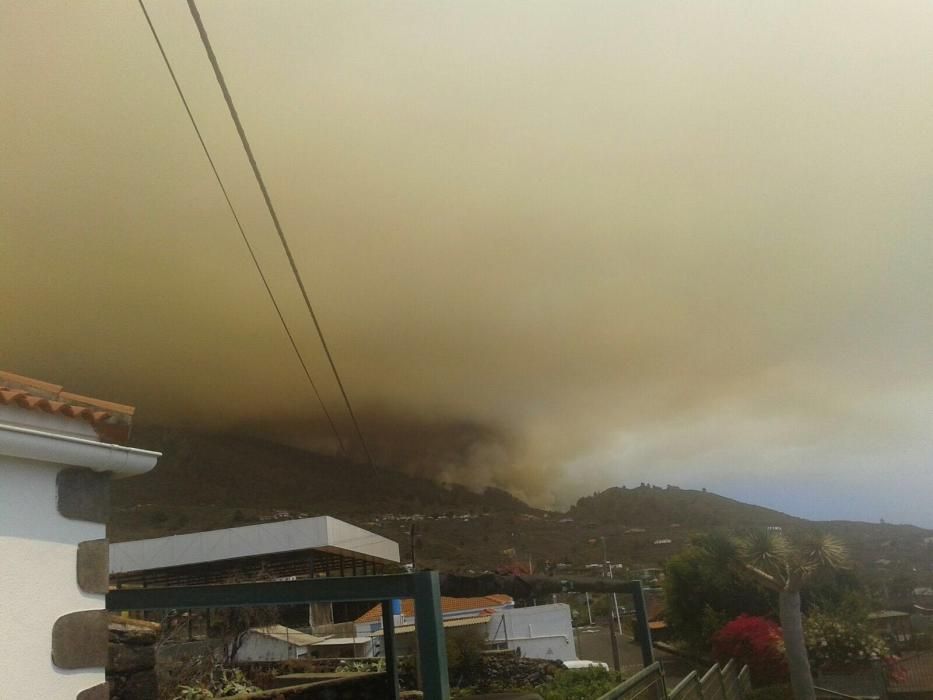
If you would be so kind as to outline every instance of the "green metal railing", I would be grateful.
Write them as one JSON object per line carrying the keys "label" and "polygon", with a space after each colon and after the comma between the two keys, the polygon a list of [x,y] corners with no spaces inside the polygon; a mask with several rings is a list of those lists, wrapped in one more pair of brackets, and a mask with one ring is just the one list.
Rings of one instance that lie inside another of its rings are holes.
{"label": "green metal railing", "polygon": [[601,696],[598,700],[614,700],[639,698],[639,700],[664,700],[667,696],[662,667],[659,662],[655,662],[625,681],[620,685]]}
{"label": "green metal railing", "polygon": [[654,663],[602,696],[597,700],[744,700],[751,691],[750,673],[746,665],[739,671],[735,662],[731,660],[724,667],[714,664],[702,677],[694,671],[689,674],[671,691],[667,692],[663,669],[660,663]]}
{"label": "green metal railing", "polygon": [[106,596],[106,608],[111,611],[243,607],[298,604],[318,602],[354,601],[381,603],[387,666],[393,697],[399,697],[398,673],[393,638],[392,600],[404,598],[414,598],[416,635],[422,687],[426,700],[446,700],[450,697],[445,641],[440,603],[438,572],[416,572],[418,573],[370,576],[319,578],[302,580],[156,588],[113,589]]}

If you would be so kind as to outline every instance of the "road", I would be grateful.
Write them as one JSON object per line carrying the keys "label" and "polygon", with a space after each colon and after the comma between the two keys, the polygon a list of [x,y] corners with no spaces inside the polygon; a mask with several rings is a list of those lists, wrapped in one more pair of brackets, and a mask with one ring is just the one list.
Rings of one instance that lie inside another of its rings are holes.
{"label": "road", "polygon": [[[606,662],[612,669],[611,644],[608,628],[605,624],[574,629],[578,658]],[[655,659],[662,662],[668,687],[671,688],[696,667],[688,661],[680,657],[655,649],[654,651]],[[619,641],[623,675],[629,677],[643,668],[640,645],[629,636],[622,636]]]}

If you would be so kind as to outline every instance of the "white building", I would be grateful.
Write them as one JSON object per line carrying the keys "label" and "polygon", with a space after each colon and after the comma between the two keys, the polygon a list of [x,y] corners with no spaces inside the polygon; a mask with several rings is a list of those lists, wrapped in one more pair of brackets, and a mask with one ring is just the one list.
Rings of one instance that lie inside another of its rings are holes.
{"label": "white building", "polygon": [[127,440],[133,408],[62,391],[63,387],[0,371],[0,563],[0,679],[0,695],[13,688],[32,697],[54,699],[108,700],[103,669],[107,661],[107,615],[103,609],[107,583],[107,546],[104,527],[109,513],[109,479],[145,473],[155,465],[160,454],[113,444]]}
{"label": "white building", "polygon": [[112,581],[117,585],[197,585],[234,580],[247,580],[254,569],[266,576],[281,580],[293,580],[317,576],[363,575],[381,573],[384,565],[399,563],[399,546],[394,541],[330,516],[318,516],[110,544],[110,570]]}
{"label": "white building", "polygon": [[[469,598],[442,597],[440,602],[445,632],[452,635],[466,628],[479,628],[493,648],[520,650],[523,657],[559,660],[577,659],[570,607],[564,603],[521,608],[514,608],[514,601],[510,596],[497,594],[488,596]],[[403,600],[396,606],[395,623],[396,644],[401,653],[407,653],[412,647],[415,630],[414,608],[411,600]],[[380,607],[376,606],[355,621],[357,636],[371,635],[373,639],[373,655],[382,655],[382,628]]]}
{"label": "white building", "polygon": [[494,613],[487,626],[489,640],[496,648],[520,650],[522,657],[565,661],[577,659],[570,607],[565,604],[552,604],[530,607],[509,609]]}
{"label": "white building", "polygon": [[240,662],[258,662],[281,661],[300,658],[308,656],[310,647],[322,641],[323,637],[317,637],[280,625],[252,628],[243,633],[238,647],[235,654],[235,661]]}

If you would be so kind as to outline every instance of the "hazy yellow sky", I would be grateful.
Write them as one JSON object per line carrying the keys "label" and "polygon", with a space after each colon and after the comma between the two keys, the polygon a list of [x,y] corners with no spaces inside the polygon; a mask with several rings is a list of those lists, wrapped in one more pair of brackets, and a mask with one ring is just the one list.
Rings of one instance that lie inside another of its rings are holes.
{"label": "hazy yellow sky", "polygon": [[[699,486],[803,515],[933,523],[933,9],[927,2],[354,2],[203,1],[201,12],[342,373],[380,462],[397,462],[471,484],[494,483],[544,502],[567,499],[609,484],[647,482]],[[0,4],[0,178],[0,366],[139,407],[138,421],[239,429],[321,447],[321,417],[258,279],[136,3],[21,1]],[[184,1],[152,0],[148,6],[248,233],[345,434],[350,429]]]}

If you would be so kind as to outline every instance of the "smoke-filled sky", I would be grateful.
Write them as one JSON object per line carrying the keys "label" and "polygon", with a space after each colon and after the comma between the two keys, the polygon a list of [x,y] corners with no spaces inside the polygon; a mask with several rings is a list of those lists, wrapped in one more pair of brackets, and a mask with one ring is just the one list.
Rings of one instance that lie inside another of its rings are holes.
{"label": "smoke-filled sky", "polygon": [[[904,521],[933,525],[933,5],[923,2],[526,2],[497,0],[451,3],[204,0],[200,9],[340,370],[378,460],[473,485],[498,484],[541,503],[561,504],[606,485],[640,482],[700,487],[808,517]],[[136,3],[25,1],[0,5],[1,151],[0,163],[0,366],[100,397],[138,405],[138,421],[240,430],[331,450],[320,413],[256,274]],[[150,11],[251,241],[347,440],[352,433],[185,3],[150,0]]]}

